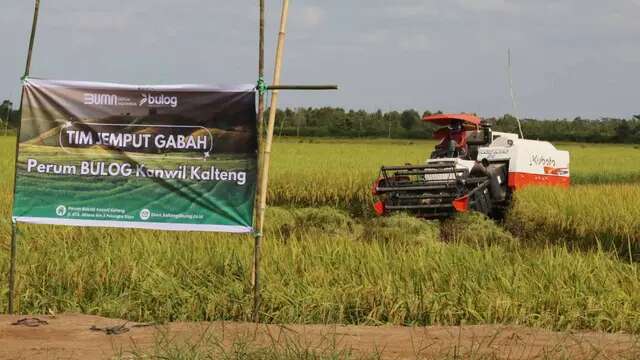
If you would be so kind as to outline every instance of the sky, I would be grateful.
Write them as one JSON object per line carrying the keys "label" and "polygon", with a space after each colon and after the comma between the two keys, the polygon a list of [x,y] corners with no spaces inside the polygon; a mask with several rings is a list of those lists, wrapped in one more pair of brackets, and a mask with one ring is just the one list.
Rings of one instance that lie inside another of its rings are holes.
{"label": "sky", "polygon": [[[282,84],[339,84],[338,92],[281,92],[282,107],[337,106],[349,109],[384,110],[416,109],[420,111],[471,112],[487,117],[513,113],[523,117],[546,118],[572,118],[629,117],[640,112],[640,0],[291,0],[282,74]],[[221,84],[255,83],[257,79],[257,0],[220,1],[216,0],[43,0],[30,76],[42,78],[117,82],[132,84],[173,84],[188,83]],[[18,102],[33,11],[33,2],[28,0],[3,0],[0,13],[0,98]],[[281,1],[267,0],[266,54],[267,83],[271,80]],[[514,112],[509,90],[507,52],[510,47],[512,55],[512,74],[517,106]]]}

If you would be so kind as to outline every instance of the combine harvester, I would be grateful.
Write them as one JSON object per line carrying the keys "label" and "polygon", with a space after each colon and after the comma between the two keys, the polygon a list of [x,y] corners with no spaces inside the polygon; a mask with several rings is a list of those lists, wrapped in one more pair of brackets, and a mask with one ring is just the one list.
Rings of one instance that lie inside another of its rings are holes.
{"label": "combine harvester", "polygon": [[550,142],[521,139],[517,134],[493,132],[488,124],[476,116],[467,114],[444,114],[424,117],[424,121],[444,127],[434,132],[434,138],[440,141],[425,165],[383,166],[379,177],[372,187],[373,194],[379,198],[374,207],[376,214],[381,216],[397,211],[410,212],[421,218],[440,219],[449,217],[459,212],[476,211],[497,219],[502,218],[510,205],[513,191],[529,185],[548,185],[570,187],[569,158],[569,152],[557,150]]}

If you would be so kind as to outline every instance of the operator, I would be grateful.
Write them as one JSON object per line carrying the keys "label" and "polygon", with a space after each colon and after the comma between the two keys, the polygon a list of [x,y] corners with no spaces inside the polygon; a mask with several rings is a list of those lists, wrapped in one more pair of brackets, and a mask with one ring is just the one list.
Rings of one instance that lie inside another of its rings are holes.
{"label": "operator", "polygon": [[441,140],[439,144],[436,147],[438,153],[444,155],[446,152],[446,157],[450,158],[459,157],[465,157],[468,153],[467,140],[467,136],[463,121],[461,120],[452,120],[448,127],[437,131],[434,133],[434,137]]}

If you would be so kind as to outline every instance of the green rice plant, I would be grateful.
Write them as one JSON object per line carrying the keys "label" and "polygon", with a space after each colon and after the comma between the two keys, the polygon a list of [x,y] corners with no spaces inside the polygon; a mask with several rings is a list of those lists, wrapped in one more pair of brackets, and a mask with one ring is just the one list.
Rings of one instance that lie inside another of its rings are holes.
{"label": "green rice plant", "polygon": [[569,189],[542,187],[531,187],[518,192],[513,207],[508,215],[507,226],[520,237],[529,241],[565,243],[572,247],[587,248],[598,246],[615,249],[635,258],[640,254],[640,185],[596,185],[576,186]]}
{"label": "green rice plant", "polygon": [[[624,263],[604,252],[573,253],[563,247],[515,248],[498,245],[475,246],[459,242],[446,244],[429,235],[427,224],[421,241],[392,241],[366,238],[363,234],[327,233],[320,228],[297,231],[286,239],[269,230],[263,246],[263,296],[262,317],[266,322],[311,324],[320,323],[356,324],[445,325],[504,323],[529,325],[561,330],[576,329],[640,332],[640,277],[637,264]],[[79,312],[140,321],[211,320],[247,321],[251,316],[251,238],[232,235],[78,228],[20,225],[17,303],[20,313]],[[4,281],[0,286],[0,308],[5,308],[7,290]],[[7,252],[0,253],[0,268],[7,269]]]}
{"label": "green rice plant", "polygon": [[[407,163],[424,163],[435,145],[434,141],[350,140],[315,140],[311,142],[302,142],[297,139],[278,139],[274,147],[272,176],[269,191],[269,199],[272,204],[283,206],[306,207],[326,206],[344,209],[356,215],[372,215],[371,205],[374,201],[370,191],[372,184],[379,174],[379,170],[382,165],[401,165]],[[571,152],[571,160],[572,184],[587,184],[631,183],[640,181],[640,150],[629,145],[577,144],[566,143],[557,145],[561,149]]]}
{"label": "green rice plant", "polygon": [[464,243],[481,247],[489,246],[497,244],[507,247],[513,247],[519,244],[519,240],[498,224],[484,215],[476,212],[468,212],[456,216],[443,222],[442,227],[442,240],[453,243]]}
{"label": "green rice plant", "polygon": [[[277,142],[270,202],[292,207],[269,209],[263,256],[263,320],[276,323],[402,324],[406,325],[511,323],[565,330],[570,329],[640,332],[640,278],[638,264],[626,262],[601,249],[577,252],[554,241],[556,234],[575,234],[575,243],[592,243],[614,233],[617,245],[623,234],[633,246],[637,239],[637,185],[577,186],[570,190],[530,188],[517,195],[510,229],[520,236],[518,246],[512,246],[508,234],[483,219],[471,216],[458,219],[465,227],[451,230],[402,215],[383,219],[356,218],[353,214],[364,214],[370,202],[369,186],[381,163],[419,162],[428,151],[428,142],[353,141],[304,144],[289,142]],[[252,239],[247,236],[112,229],[19,225],[17,307],[22,314],[73,311],[141,321],[202,320],[249,320],[251,315],[251,273]],[[7,156],[0,159],[0,269],[8,270],[14,139],[0,138],[0,147]],[[528,246],[537,231],[550,242],[544,246]],[[6,309],[7,282],[0,282],[0,309]],[[449,231],[451,242],[439,241],[442,231]]]}
{"label": "green rice plant", "polygon": [[272,204],[284,206],[307,207],[326,206],[344,209],[356,214],[371,214],[370,206],[372,202],[371,185],[378,175],[382,165],[424,162],[435,143],[428,141],[420,141],[416,142],[376,140],[298,142],[290,139],[283,139],[275,143],[273,155],[273,168],[269,191],[269,199]]}
{"label": "green rice plant", "polygon": [[369,220],[364,227],[364,231],[361,238],[366,241],[379,241],[387,243],[403,243],[416,244],[428,242],[433,243],[437,241],[440,237],[440,230],[437,222],[427,222],[410,215],[401,213],[387,217],[380,217]]}
{"label": "green rice plant", "polygon": [[640,148],[636,145],[608,144],[590,144],[568,143],[556,144],[558,148],[569,151],[571,156],[571,171],[572,183],[578,185],[589,184],[636,183],[640,182]]}
{"label": "green rice plant", "polygon": [[295,223],[295,227],[304,231],[311,229],[315,229],[326,234],[346,234],[351,233],[355,230],[356,222],[347,214],[343,211],[328,207],[323,207],[319,208],[304,208],[293,210],[292,212],[296,221]]}

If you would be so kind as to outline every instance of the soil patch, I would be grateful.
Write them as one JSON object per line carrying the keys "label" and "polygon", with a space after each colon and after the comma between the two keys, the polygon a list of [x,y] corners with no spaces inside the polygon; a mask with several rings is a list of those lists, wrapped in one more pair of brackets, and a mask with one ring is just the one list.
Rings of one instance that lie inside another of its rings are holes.
{"label": "soil patch", "polygon": [[186,343],[190,349],[200,346],[203,354],[214,349],[229,353],[240,344],[256,349],[299,348],[325,353],[329,351],[347,351],[353,358],[368,357],[387,359],[443,359],[447,358],[500,359],[551,359],[558,358],[581,359],[634,359],[640,357],[640,347],[635,336],[620,334],[609,334],[589,332],[576,332],[558,333],[544,330],[510,326],[414,327],[381,326],[377,327],[324,325],[261,325],[228,322],[196,323],[179,322],[161,325],[141,324],[95,316],[67,314],[55,316],[35,316],[46,323],[33,320],[19,322],[27,316],[0,315],[0,359],[95,359],[130,358],[147,354],[159,354],[169,347],[177,348]]}

